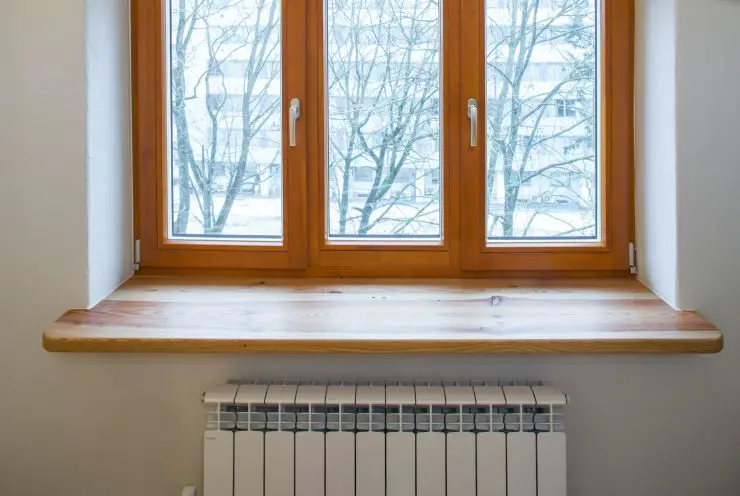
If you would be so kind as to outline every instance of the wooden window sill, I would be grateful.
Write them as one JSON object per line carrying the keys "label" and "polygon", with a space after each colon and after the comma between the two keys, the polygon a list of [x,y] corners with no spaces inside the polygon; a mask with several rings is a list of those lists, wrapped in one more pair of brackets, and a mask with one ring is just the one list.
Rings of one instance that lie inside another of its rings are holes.
{"label": "wooden window sill", "polygon": [[673,310],[637,281],[629,279],[535,280],[416,280],[256,279],[242,280],[136,276],[93,309],[68,311],[43,334],[44,349],[55,352],[216,353],[279,354],[676,354],[717,353],[723,348],[722,332],[695,312],[681,312]]}

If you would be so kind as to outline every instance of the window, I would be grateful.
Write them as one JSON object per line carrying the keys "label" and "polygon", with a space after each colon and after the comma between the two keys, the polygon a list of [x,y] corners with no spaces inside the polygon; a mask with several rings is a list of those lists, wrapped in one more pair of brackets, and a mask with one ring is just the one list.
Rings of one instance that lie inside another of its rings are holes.
{"label": "window", "polygon": [[573,99],[560,98],[555,100],[557,109],[557,117],[576,117],[576,109],[577,101]]}
{"label": "window", "polygon": [[238,269],[289,275],[453,276],[505,272],[576,271],[627,272],[627,250],[632,228],[632,82],[633,6],[617,0],[473,0],[290,0],[286,0],[132,1],[136,152],[136,227],[143,270]]}
{"label": "window", "polygon": [[[326,78],[324,112],[326,130],[326,240],[342,242],[349,239],[361,241],[393,242],[442,241],[442,190],[438,186],[426,196],[425,184],[442,166],[438,145],[440,132],[441,46],[441,10],[438,2],[409,0],[326,0]],[[351,172],[355,169],[363,172],[352,179]]]}

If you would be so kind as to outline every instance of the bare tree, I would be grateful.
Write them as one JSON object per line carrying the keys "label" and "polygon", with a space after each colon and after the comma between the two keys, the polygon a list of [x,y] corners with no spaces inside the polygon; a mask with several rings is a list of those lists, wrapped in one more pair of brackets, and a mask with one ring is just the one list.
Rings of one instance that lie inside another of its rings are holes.
{"label": "bare tree", "polygon": [[[254,138],[279,110],[279,98],[270,95],[270,86],[280,78],[279,65],[280,41],[279,0],[260,0],[246,9],[240,0],[178,0],[178,7],[173,9],[172,114],[175,131],[175,164],[178,182],[178,204],[174,228],[176,234],[185,234],[192,214],[191,196],[196,202],[205,234],[222,233],[236,199],[247,182],[258,183],[264,180],[266,165],[251,163],[250,153]],[[230,72],[228,80],[241,82],[236,92],[227,82],[224,71],[228,63]],[[230,24],[224,26],[218,17],[228,11]],[[213,194],[218,191],[224,196],[223,201],[218,207]],[[279,163],[279,142],[272,163]],[[219,179],[225,179],[226,185],[220,186]]]}
{"label": "bare tree", "polygon": [[[544,178],[555,193],[568,197],[562,200],[582,206],[587,218],[581,225],[572,225],[555,235],[582,235],[594,231],[595,193],[595,157],[593,141],[595,122],[594,104],[595,86],[595,11],[593,0],[565,0],[542,2],[538,0],[509,0],[506,20],[502,23],[492,18],[488,19],[487,77],[494,90],[489,92],[487,119],[489,141],[487,179],[488,192],[489,236],[499,226],[502,237],[526,236],[537,215],[553,216],[549,207],[541,202],[527,202],[525,208],[532,212],[526,226],[518,232],[515,227],[515,214],[519,206],[522,186],[538,178]],[[535,57],[545,54],[555,54],[559,62],[545,78],[548,84],[532,84]],[[502,212],[495,201],[497,184],[502,175],[504,192]],[[562,126],[545,123],[553,114],[560,117],[569,117]],[[581,177],[582,188],[574,188],[561,178],[570,178]],[[557,224],[563,223],[562,218],[555,218]]]}
{"label": "bare tree", "polygon": [[[439,87],[440,65],[439,41],[441,33],[438,2],[426,0],[330,0],[329,7],[328,99],[330,193],[338,208],[338,233],[366,235],[382,223],[391,225],[385,231],[394,234],[404,234],[420,230],[423,223],[439,229],[439,190],[420,191],[415,182],[439,169]],[[370,172],[370,183],[363,202],[352,207],[352,179],[363,169]],[[403,169],[409,171],[404,182],[398,180]],[[416,200],[427,194],[421,202]]]}

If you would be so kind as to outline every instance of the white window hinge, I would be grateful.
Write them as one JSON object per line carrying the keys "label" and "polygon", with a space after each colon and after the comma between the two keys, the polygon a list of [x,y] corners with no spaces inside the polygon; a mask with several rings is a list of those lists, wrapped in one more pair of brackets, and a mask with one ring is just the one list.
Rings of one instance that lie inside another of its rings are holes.
{"label": "white window hinge", "polygon": [[630,242],[628,248],[629,263],[629,267],[630,273],[634,275],[637,274],[637,260],[636,247],[634,242]]}
{"label": "white window hinge", "polygon": [[140,269],[140,240],[136,239],[138,240],[135,240],[134,253],[134,260],[133,267],[136,272]]}

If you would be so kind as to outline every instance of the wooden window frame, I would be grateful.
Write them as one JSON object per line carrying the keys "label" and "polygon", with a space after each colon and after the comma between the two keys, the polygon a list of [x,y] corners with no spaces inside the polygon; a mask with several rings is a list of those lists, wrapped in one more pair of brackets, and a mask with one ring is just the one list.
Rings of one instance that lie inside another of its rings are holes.
{"label": "wooden window frame", "polygon": [[[537,244],[488,246],[486,235],[486,197],[480,190],[486,182],[486,147],[462,147],[462,188],[471,198],[467,210],[470,214],[462,224],[463,247],[462,270],[519,271],[525,270],[544,271],[629,271],[629,244],[634,238],[633,162],[634,12],[634,3],[629,0],[596,0],[600,3],[601,95],[600,117],[602,121],[600,173],[601,177],[601,241],[597,244]],[[477,17],[480,21],[477,26],[462,31],[462,44],[464,53],[474,53],[479,56],[465,59],[463,72],[472,76],[463,79],[463,94],[477,97],[485,116],[485,52],[478,47],[484,46],[485,17],[475,12],[483,12],[485,0],[475,0],[465,3],[465,17]],[[479,134],[483,135],[486,129],[479,129]]]}
{"label": "wooden window frame", "polygon": [[[165,0],[132,0],[132,63],[134,159],[135,233],[140,242],[141,273],[238,272],[248,275],[393,277],[606,276],[629,275],[628,246],[634,235],[633,160],[634,1],[601,0],[602,97],[601,102],[602,231],[600,244],[503,246],[487,247],[485,235],[485,196],[480,185],[485,173],[485,147],[471,148],[465,144],[469,134],[465,102],[475,94],[485,116],[483,32],[485,0],[444,0],[442,40],[443,164],[443,241],[437,245],[349,244],[330,243],[325,239],[324,165],[324,3],[319,0],[282,0],[283,65],[292,71],[283,71],[283,99],[301,98],[303,110],[298,123],[299,146],[283,149],[284,246],[263,246],[235,243],[168,239],[165,166],[167,156],[165,102]],[[287,112],[283,111],[283,134],[287,143]],[[463,19],[478,19],[477,26],[463,25]],[[463,57],[463,53],[476,53],[477,57]],[[481,126],[480,144],[486,128]]]}
{"label": "wooden window frame", "polygon": [[[140,243],[141,268],[245,269],[262,270],[289,269],[305,269],[307,261],[305,204],[306,200],[306,146],[283,147],[282,177],[284,186],[283,203],[283,243],[279,246],[249,244],[233,242],[169,239],[167,222],[168,200],[166,175],[167,153],[166,85],[165,22],[167,0],[132,0],[133,120],[134,125],[135,231]],[[305,20],[306,0],[281,0],[281,17],[282,61],[284,66],[290,66],[292,71],[283,71],[281,76],[283,100],[298,97],[302,102],[306,96],[306,24]],[[283,143],[287,143],[288,112],[282,112]],[[304,137],[307,130],[306,119],[298,119],[297,134]]]}

